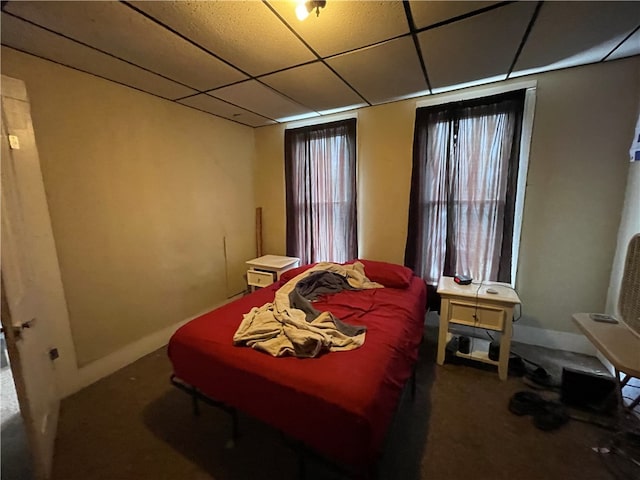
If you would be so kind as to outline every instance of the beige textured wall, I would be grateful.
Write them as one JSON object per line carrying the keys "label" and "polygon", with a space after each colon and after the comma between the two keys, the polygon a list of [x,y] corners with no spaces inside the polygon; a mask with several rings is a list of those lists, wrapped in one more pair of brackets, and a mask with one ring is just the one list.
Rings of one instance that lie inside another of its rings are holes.
{"label": "beige textured wall", "polygon": [[604,311],[616,245],[628,170],[628,151],[635,124],[635,116],[640,90],[640,57],[608,64],[589,66],[540,75],[524,216],[518,286],[525,308],[525,324],[567,331],[576,331],[570,320],[571,314],[578,311]]}
{"label": "beige textured wall", "polygon": [[[25,81],[30,97],[46,192],[69,311],[71,328],[79,366],[103,357],[134,341],[204,311],[244,288],[244,261],[255,253],[253,179],[253,165],[255,154],[254,129],[245,127],[2,47],[2,73]],[[223,246],[226,238],[226,263]]]}
{"label": "beige textured wall", "polygon": [[254,188],[256,203],[256,207],[262,207],[263,249],[264,254],[284,255],[286,251],[286,201],[284,167],[284,125],[275,125],[269,128],[260,128],[255,130],[256,152],[256,160],[254,174]]}
{"label": "beige textured wall", "polygon": [[633,236],[640,233],[640,162],[636,161],[629,164],[627,186],[625,192],[625,198],[620,227],[618,234],[617,246],[613,264],[607,299],[606,312],[620,317],[619,301],[627,254],[629,243]]}
{"label": "beige textured wall", "polygon": [[415,101],[404,101],[361,110],[358,116],[358,177],[359,239],[359,256],[367,258],[403,264],[407,228],[410,185],[411,179],[413,134],[415,118]]}
{"label": "beige textured wall", "polygon": [[[634,129],[636,101],[640,93],[640,57],[531,76],[538,81],[537,96],[524,215],[517,286],[524,305],[523,324],[562,331],[575,331],[569,315],[576,311],[599,311],[604,310],[626,181],[628,144]],[[411,168],[411,154],[416,99],[358,110],[358,131],[360,256],[402,263],[406,236]],[[283,148],[283,126],[262,127],[256,131],[257,171],[256,202],[268,212],[269,223],[264,226],[265,247],[281,252],[285,250],[285,218]]]}

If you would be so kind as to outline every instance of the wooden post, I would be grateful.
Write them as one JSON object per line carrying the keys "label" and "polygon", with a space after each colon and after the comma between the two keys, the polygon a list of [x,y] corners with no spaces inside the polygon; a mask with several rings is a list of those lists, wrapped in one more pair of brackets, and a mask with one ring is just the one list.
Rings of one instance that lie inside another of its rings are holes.
{"label": "wooden post", "polygon": [[263,255],[262,250],[262,208],[257,206],[256,211],[256,257],[260,257]]}

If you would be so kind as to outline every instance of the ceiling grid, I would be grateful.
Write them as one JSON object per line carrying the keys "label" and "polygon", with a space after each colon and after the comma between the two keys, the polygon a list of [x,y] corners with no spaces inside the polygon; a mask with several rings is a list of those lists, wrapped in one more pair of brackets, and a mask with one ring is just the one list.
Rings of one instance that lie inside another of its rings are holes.
{"label": "ceiling grid", "polygon": [[513,70],[518,59],[526,42],[533,27],[537,18],[541,8],[544,2],[540,0],[537,4],[530,21],[524,34],[521,41],[517,51],[509,68],[506,78],[508,79],[513,71]]}
{"label": "ceiling grid", "polygon": [[102,2],[16,1],[2,1],[1,37],[3,45],[194,109],[252,127],[257,127],[368,106],[546,71],[640,55],[640,2],[611,1],[548,2],[476,1],[434,2],[412,0],[396,1],[326,1],[326,6],[302,22],[295,17],[295,1],[272,0],[252,1],[120,1]]}
{"label": "ceiling grid", "polygon": [[[256,80],[261,83],[261,81],[236,65],[230,62],[186,36],[142,10],[126,0],[122,0],[120,2],[154,22],[198,48],[238,71],[248,78],[221,86],[224,87],[242,83],[251,80]],[[287,94],[273,90],[278,94],[283,96],[293,101]],[[215,89],[204,89],[204,93],[212,93]],[[258,115],[261,115],[248,109],[247,110]],[[267,85],[263,84],[266,88],[272,88]],[[152,5],[152,2],[145,2],[148,3]],[[159,3],[168,3],[166,2],[156,2]],[[268,116],[265,117],[270,119]]]}
{"label": "ceiling grid", "polygon": [[408,0],[404,0],[403,5],[405,12],[411,35],[420,63],[421,69],[430,94],[432,90],[423,56],[420,44],[417,36],[416,29],[412,14],[410,5]]}

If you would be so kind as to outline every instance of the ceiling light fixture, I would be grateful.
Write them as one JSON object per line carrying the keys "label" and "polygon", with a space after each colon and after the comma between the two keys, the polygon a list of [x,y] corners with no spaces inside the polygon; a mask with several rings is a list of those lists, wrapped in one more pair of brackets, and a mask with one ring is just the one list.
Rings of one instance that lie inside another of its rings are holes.
{"label": "ceiling light fixture", "polygon": [[299,0],[296,9],[296,14],[297,18],[301,21],[306,19],[311,12],[315,9],[317,17],[318,15],[319,17],[320,9],[326,7],[326,0],[311,0],[307,1],[303,0]]}

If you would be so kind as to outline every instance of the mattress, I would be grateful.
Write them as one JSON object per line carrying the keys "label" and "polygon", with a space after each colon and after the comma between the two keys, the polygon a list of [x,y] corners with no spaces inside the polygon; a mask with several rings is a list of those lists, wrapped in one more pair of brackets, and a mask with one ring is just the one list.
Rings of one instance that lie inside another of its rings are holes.
{"label": "mattress", "polygon": [[359,291],[346,291],[323,297],[313,303],[316,309],[330,311],[344,322],[367,327],[366,340],[360,348],[349,351],[328,353],[315,358],[276,357],[245,347],[234,346],[232,339],[244,313],[273,300],[278,283],[241,298],[191,321],[178,329],[169,342],[168,353],[176,376],[209,397],[257,418],[302,442],[330,460],[361,469],[373,463],[381,452],[385,435],[395,411],[401,392],[412,371],[422,338],[426,299],[426,288],[423,280],[413,276],[407,288],[383,288]]}

